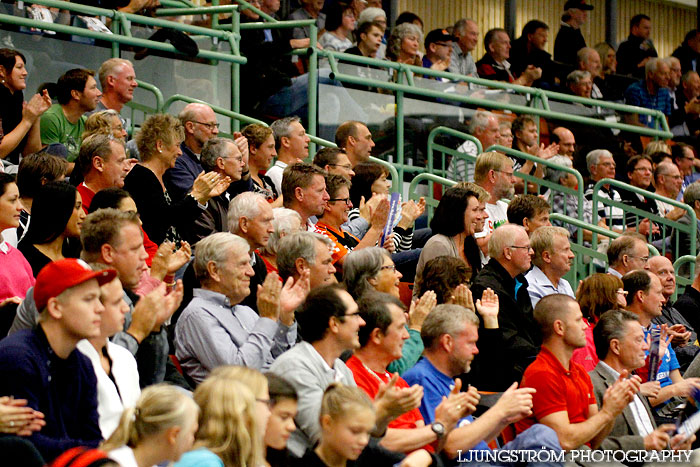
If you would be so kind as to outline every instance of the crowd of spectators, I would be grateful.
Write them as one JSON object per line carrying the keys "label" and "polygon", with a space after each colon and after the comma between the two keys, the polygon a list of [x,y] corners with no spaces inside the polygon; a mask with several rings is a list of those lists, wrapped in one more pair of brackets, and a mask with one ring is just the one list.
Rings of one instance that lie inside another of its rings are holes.
{"label": "crowd of spectators", "polygon": [[[617,100],[664,113],[678,140],[641,146],[629,134],[476,110],[467,129],[478,142],[465,141],[444,168],[457,183],[443,191],[426,228],[426,199],[403,201],[392,192],[388,168],[370,159],[376,144],[366,123],[348,118],[335,129],[335,147],[310,154],[305,124],[308,76],[287,52],[310,46],[308,29],[242,29],[239,47],[249,60],[241,69],[242,109],[275,118],[269,126],[253,123],[225,138],[213,109],[205,103],[187,104],[178,115],[153,114],[130,136],[120,112],[137,87],[133,65],[126,59],[107,59],[97,71],[79,68],[66,71],[52,88],[26,99],[26,58],[20,51],[0,48],[0,155],[6,162],[0,181],[0,443],[10,465],[66,465],[90,457],[100,465],[149,466],[175,461],[177,466],[455,466],[461,458],[485,451],[569,451],[578,449],[689,450],[696,436],[678,433],[672,423],[700,391],[700,258],[693,281],[678,298],[674,260],[700,241],[691,213],[700,218],[700,182],[694,168],[700,78],[695,70],[700,50],[700,33],[692,30],[671,57],[660,59],[650,38],[652,19],[640,13],[630,20],[630,36],[616,49],[605,43],[588,48],[580,28],[593,6],[582,0],[567,0],[552,55],[544,50],[550,26],[533,18],[513,43],[504,28],[484,33],[485,55],[476,61],[471,55],[480,37],[477,21],[465,18],[423,35],[423,21],[410,11],[400,15],[390,32],[381,1],[357,0],[346,3],[303,0],[288,19],[315,19],[320,30],[319,47],[474,77],[557,90],[592,99]],[[607,262],[578,284],[570,281],[577,233],[589,246],[595,231]],[[574,190],[579,182],[572,168],[581,169],[585,181],[583,206],[570,194],[541,186],[542,180]],[[278,0],[253,0],[248,3],[269,16],[290,9]],[[133,0],[102,5],[139,13],[154,7],[154,2]],[[578,228],[549,214],[578,215],[600,227]],[[671,235],[658,217],[687,226],[672,249]],[[655,127],[648,114],[629,114],[628,124]],[[259,21],[258,11],[245,8],[242,21]],[[595,199],[623,203],[640,215]],[[650,243],[666,254],[650,257]],[[505,155],[504,146],[528,156]],[[627,180],[629,190],[608,179]],[[345,116],[356,115],[340,101]]]}

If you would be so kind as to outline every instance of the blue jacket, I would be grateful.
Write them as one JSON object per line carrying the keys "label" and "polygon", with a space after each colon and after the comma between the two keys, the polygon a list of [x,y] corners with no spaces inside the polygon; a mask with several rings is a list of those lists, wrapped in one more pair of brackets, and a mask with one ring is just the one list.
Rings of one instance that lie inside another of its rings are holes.
{"label": "blue jacket", "polygon": [[203,170],[202,166],[194,152],[182,142],[181,145],[182,155],[178,157],[173,168],[167,170],[163,176],[163,180],[169,193],[173,197],[173,201],[178,201],[184,198],[191,190],[195,179]]}

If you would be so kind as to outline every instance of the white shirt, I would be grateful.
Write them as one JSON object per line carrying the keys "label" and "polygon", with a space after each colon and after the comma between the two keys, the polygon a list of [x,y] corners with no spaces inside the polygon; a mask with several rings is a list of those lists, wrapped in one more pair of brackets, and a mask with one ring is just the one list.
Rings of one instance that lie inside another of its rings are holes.
{"label": "white shirt", "polygon": [[278,160],[266,173],[265,175],[270,178],[273,183],[278,194],[282,194],[281,186],[283,175],[284,170],[288,164]]}
{"label": "white shirt", "polygon": [[77,344],[78,350],[88,357],[93,365],[97,381],[98,412],[100,429],[104,439],[108,439],[117,427],[124,408],[135,406],[137,400],[140,395],[139,376],[136,362],[132,354],[125,348],[108,341],[107,346],[107,351],[112,361],[112,373],[117,386],[112,381],[102,367],[100,355],[88,340],[82,340]]}
{"label": "white shirt", "polygon": [[[639,397],[639,393],[635,394],[631,404],[629,406],[632,412],[634,420],[641,436],[643,437],[653,432],[654,428],[646,409]],[[615,378],[619,378],[619,373],[614,369],[601,360],[600,362]]]}
{"label": "white shirt", "polygon": [[111,451],[108,453],[108,457],[113,460],[117,462],[122,467],[139,467],[135,458],[132,448],[125,445],[121,447]]}
{"label": "white shirt", "polygon": [[[483,238],[489,235],[498,227],[508,222],[507,219],[507,212],[508,204],[503,201],[499,200],[495,203],[497,204],[486,203],[485,210],[488,215],[488,217],[485,222],[484,229],[480,232],[474,234],[474,238]],[[483,254],[480,249],[482,264],[483,266],[489,261],[490,257]]]}

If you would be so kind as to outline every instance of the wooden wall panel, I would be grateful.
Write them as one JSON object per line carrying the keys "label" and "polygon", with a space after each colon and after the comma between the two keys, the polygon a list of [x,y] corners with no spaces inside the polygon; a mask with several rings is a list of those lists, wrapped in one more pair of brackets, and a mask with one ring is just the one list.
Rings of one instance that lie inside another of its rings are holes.
{"label": "wooden wall panel", "polygon": [[[618,41],[625,40],[629,33],[629,19],[637,13],[644,13],[652,18],[652,37],[660,56],[668,56],[681,43],[686,32],[695,27],[695,9],[656,0],[619,0]],[[502,27],[504,23],[504,8],[501,0],[398,0],[399,12],[407,10],[415,12],[424,20],[426,31],[451,25],[459,18],[466,17],[474,19],[480,26],[480,39],[489,28]],[[532,19],[542,20],[550,26],[550,34],[547,50],[551,53],[563,10],[564,0],[518,0],[518,8],[516,18],[516,38],[526,22]],[[596,8],[589,13],[589,20],[582,28],[587,44],[591,46],[605,39],[605,23],[604,12],[605,0],[588,0]],[[473,53],[477,61],[484,53],[481,41]]]}

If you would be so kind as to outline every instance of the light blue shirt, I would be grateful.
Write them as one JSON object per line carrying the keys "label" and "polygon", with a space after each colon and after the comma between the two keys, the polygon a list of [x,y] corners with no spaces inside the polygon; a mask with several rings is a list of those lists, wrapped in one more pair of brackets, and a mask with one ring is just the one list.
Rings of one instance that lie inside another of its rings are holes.
{"label": "light blue shirt", "polygon": [[575,299],[575,295],[570,284],[561,277],[556,287],[538,266],[535,266],[524,276],[528,282],[528,291],[531,301],[533,309],[542,297],[554,294],[565,294]]}

